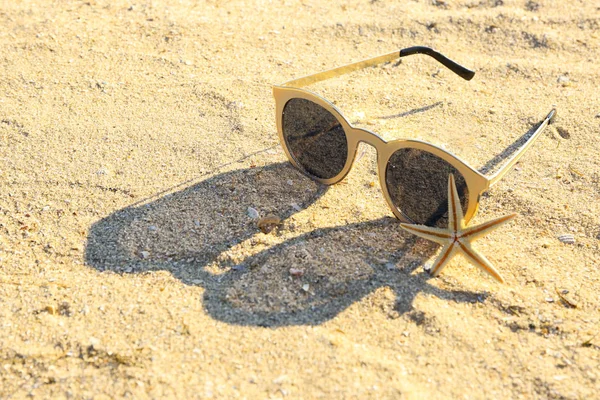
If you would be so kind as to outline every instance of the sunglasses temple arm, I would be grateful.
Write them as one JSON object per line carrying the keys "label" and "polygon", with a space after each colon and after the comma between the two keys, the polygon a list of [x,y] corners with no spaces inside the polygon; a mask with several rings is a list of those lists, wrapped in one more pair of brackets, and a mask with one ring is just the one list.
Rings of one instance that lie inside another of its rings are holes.
{"label": "sunglasses temple arm", "polygon": [[303,77],[284,83],[283,86],[299,88],[355,71],[362,69],[397,60],[399,58],[415,54],[424,54],[432,57],[458,75],[467,80],[472,79],[475,73],[468,69],[451,60],[440,53],[428,47],[420,46],[415,46],[379,56],[369,59],[346,65]]}
{"label": "sunglasses temple arm", "polygon": [[407,48],[401,50],[399,56],[403,57],[416,54],[424,54],[429,56],[433,58],[449,69],[453,72],[461,77],[466,80],[470,80],[475,76],[475,72],[453,61],[435,50],[428,47],[422,46],[417,46],[413,47]]}
{"label": "sunglasses temple arm", "polygon": [[555,117],[557,109],[553,108],[530,137],[506,163],[503,167],[490,177],[488,179],[489,183],[489,187],[495,185],[505,174],[511,170],[511,169],[526,152],[548,125],[552,122]]}

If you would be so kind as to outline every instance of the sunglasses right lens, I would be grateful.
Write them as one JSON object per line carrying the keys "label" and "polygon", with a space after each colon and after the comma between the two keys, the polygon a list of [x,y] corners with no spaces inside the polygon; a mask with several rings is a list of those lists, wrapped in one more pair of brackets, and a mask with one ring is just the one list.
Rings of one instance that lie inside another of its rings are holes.
{"label": "sunglasses right lens", "polygon": [[286,103],[283,112],[283,135],[289,151],[298,164],[309,174],[321,179],[330,179],[341,173],[348,157],[348,147],[346,135],[342,126],[335,116],[319,105],[309,100],[298,98],[293,98]]}
{"label": "sunglasses right lens", "polygon": [[447,226],[448,199],[447,192],[449,175],[453,173],[463,212],[466,212],[468,204],[468,190],[464,176],[459,171],[446,161],[426,151],[412,148],[403,148],[393,153],[387,164],[385,178],[389,194],[395,207],[403,214],[415,223],[441,227]]}

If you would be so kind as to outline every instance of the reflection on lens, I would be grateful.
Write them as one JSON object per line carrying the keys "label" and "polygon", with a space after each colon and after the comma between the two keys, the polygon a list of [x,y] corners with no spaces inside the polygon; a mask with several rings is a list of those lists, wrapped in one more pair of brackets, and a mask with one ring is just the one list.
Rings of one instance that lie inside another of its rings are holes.
{"label": "reflection on lens", "polygon": [[342,171],[348,156],[348,149],[346,136],[342,126],[332,114],[322,107],[306,99],[294,98],[287,102],[283,111],[283,135],[291,155],[304,169],[307,173],[322,179],[329,179],[334,177]]}
{"label": "reflection on lens", "polygon": [[466,212],[468,201],[468,189],[463,175],[446,161],[426,151],[409,148],[397,150],[390,158],[386,168],[386,180],[388,191],[394,205],[407,217],[415,223],[441,227],[448,225],[448,180],[449,174],[454,174],[457,189],[461,202],[463,212]]}

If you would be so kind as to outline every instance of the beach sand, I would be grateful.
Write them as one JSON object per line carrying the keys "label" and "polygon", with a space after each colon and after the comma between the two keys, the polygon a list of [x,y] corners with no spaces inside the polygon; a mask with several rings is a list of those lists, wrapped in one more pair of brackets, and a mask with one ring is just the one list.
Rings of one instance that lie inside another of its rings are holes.
{"label": "beach sand", "polygon": [[[600,386],[600,66],[600,4],[592,1],[460,0],[372,1],[216,1],[166,0],[2,1],[0,10],[0,398],[80,398],[351,399],[490,398],[597,399]],[[278,142],[271,86],[294,78],[414,45],[427,45],[477,72],[472,82],[464,81],[426,55],[346,75],[308,88],[332,101],[353,124],[377,132],[387,139],[417,138],[442,146],[489,175],[494,167],[488,162],[508,151],[555,106],[559,116],[509,174],[483,196],[474,224],[514,212],[516,219],[475,243],[507,280],[501,285],[462,258],[455,258],[436,279],[425,273],[440,247],[402,231],[381,195],[374,151],[370,147],[342,183],[329,187],[319,185],[290,166]],[[247,209],[282,218],[282,225],[265,235]],[[573,234],[574,244],[558,240],[564,234]]]}

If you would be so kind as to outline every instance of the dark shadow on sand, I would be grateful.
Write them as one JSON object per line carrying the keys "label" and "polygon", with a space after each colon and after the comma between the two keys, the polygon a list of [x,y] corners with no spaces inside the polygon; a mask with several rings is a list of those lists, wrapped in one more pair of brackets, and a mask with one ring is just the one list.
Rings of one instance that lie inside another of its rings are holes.
{"label": "dark shadow on sand", "polygon": [[434,108],[439,107],[443,105],[443,101],[439,101],[431,104],[423,107],[412,109],[408,111],[396,114],[377,117],[379,119],[390,119],[401,118],[417,114],[426,112]]}
{"label": "dark shadow on sand", "polygon": [[[204,308],[215,319],[233,324],[259,326],[315,325],[331,319],[352,304],[381,287],[390,287],[396,294],[395,312],[402,314],[411,310],[414,297],[422,291],[450,301],[478,302],[484,294],[465,291],[445,291],[428,284],[429,274],[416,271],[438,247],[402,231],[394,218],[387,217],[372,221],[329,228],[320,228],[271,246],[267,239],[295,232],[296,227],[291,215],[315,203],[328,189],[311,181],[286,163],[224,173],[146,204],[138,204],[123,209],[95,223],[90,230],[85,253],[86,263],[100,271],[111,271],[121,274],[166,270],[186,284],[205,287]],[[248,207],[255,207],[262,215],[275,214],[282,218],[283,224],[268,237],[257,228],[256,221],[248,217]]]}
{"label": "dark shadow on sand", "polygon": [[533,125],[529,130],[507,147],[499,154],[495,156],[491,159],[483,166],[478,170],[483,174],[489,174],[493,172],[502,162],[508,159],[520,149],[535,132],[539,126],[543,123],[543,121]]}

